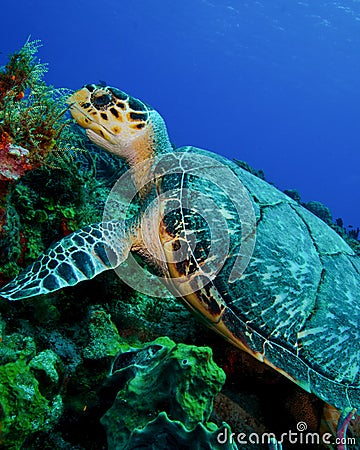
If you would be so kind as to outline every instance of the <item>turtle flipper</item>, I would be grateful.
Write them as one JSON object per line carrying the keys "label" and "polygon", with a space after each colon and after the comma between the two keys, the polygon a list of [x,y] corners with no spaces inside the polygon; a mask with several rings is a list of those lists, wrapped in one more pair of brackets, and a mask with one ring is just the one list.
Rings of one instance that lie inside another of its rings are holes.
{"label": "turtle flipper", "polygon": [[116,267],[127,258],[131,245],[130,238],[127,234],[123,223],[115,221],[109,221],[88,226],[60,240],[41,257],[0,290],[0,295],[10,300],[17,300],[55,291],[61,288],[74,285],[82,281],[90,279],[102,272]]}

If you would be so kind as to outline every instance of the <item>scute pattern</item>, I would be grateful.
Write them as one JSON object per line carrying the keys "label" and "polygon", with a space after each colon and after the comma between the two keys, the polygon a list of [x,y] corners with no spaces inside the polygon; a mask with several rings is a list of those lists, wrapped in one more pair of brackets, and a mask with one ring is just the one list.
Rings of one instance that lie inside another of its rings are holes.
{"label": "scute pattern", "polygon": [[357,306],[358,300],[355,295],[360,291],[359,277],[355,273],[347,255],[340,254],[331,256],[322,256],[322,262],[324,269],[324,274],[316,298],[316,309],[307,321],[301,335],[301,342],[306,358],[317,362],[318,370],[331,376],[338,382],[360,385],[359,363],[360,359],[359,325],[360,318]]}
{"label": "scute pattern", "polygon": [[[257,241],[254,254],[249,266],[238,285],[233,287],[231,294],[233,300],[231,304],[235,312],[246,319],[248,323],[267,337],[271,336],[273,340],[283,342],[285,346],[297,350],[297,335],[314,306],[316,293],[322,270],[318,255],[305,226],[297,217],[289,204],[281,203],[273,206],[263,207],[262,217],[257,227]],[[295,231],[290,234],[286,231],[290,229]],[[306,299],[303,303],[300,299]]]}
{"label": "scute pattern", "polygon": [[[360,291],[359,258],[341,238],[321,220],[269,184],[218,156],[210,154],[232,168],[246,188],[254,201],[254,208],[257,213],[257,242],[251,262],[239,281],[232,283],[227,282],[234,259],[230,254],[224,266],[213,283],[228,305],[222,320],[234,336],[246,343],[253,354],[259,359],[265,361],[309,391],[340,409],[360,406],[360,320],[359,295]],[[231,217],[232,204],[217,191],[211,190],[221,210],[225,210],[230,234],[236,229],[232,243],[235,248],[241,236],[236,219]],[[186,151],[207,154],[203,150],[187,147]],[[206,183],[200,188],[208,192]]]}

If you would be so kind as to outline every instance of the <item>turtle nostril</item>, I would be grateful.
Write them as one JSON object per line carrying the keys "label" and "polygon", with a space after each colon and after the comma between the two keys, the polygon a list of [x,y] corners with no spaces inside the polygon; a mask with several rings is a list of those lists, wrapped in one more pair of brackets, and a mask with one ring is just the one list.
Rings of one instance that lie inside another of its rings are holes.
{"label": "turtle nostril", "polygon": [[95,106],[105,106],[111,103],[111,96],[108,94],[102,94],[93,97],[92,102]]}

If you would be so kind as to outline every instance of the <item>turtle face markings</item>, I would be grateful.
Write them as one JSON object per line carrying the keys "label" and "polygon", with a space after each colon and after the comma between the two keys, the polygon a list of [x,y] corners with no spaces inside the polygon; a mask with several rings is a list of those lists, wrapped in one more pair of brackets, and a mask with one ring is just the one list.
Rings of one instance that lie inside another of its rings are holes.
{"label": "turtle face markings", "polygon": [[141,191],[142,180],[146,179],[147,175],[151,168],[151,163],[141,164],[152,159],[156,155],[161,152],[166,152],[172,149],[166,130],[164,121],[159,113],[145,103],[126,94],[118,89],[102,85],[88,84],[70,96],[67,102],[70,106],[70,112],[77,123],[86,130],[87,135],[95,144],[111,153],[124,159],[130,167],[137,167],[132,179]]}
{"label": "turtle face markings", "polygon": [[88,84],[71,96],[68,101],[72,115],[79,125],[87,129],[90,129],[102,138],[113,144],[119,141],[130,141],[145,133],[147,129],[151,129],[150,113],[151,107],[115,88],[92,84]]}

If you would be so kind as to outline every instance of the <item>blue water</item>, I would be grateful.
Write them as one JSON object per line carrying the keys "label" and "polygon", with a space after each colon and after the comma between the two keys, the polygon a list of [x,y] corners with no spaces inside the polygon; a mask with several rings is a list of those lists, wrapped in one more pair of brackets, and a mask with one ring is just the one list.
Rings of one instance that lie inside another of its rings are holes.
{"label": "blue water", "polygon": [[360,1],[282,0],[243,1],[239,0],[117,0],[85,0],[55,2],[39,0],[22,1],[1,4],[0,63],[4,65],[7,55],[21,47],[29,35],[44,42],[39,57],[50,64],[47,81],[52,84],[76,89],[86,83],[102,80],[150,103],[165,117],[172,141],[178,146],[189,144],[209,149],[228,157],[241,159],[265,171],[266,177],[282,189],[297,188],[304,201],[315,200],[323,202],[331,208],[334,218],[342,217],[345,225],[360,226],[360,174]]}

